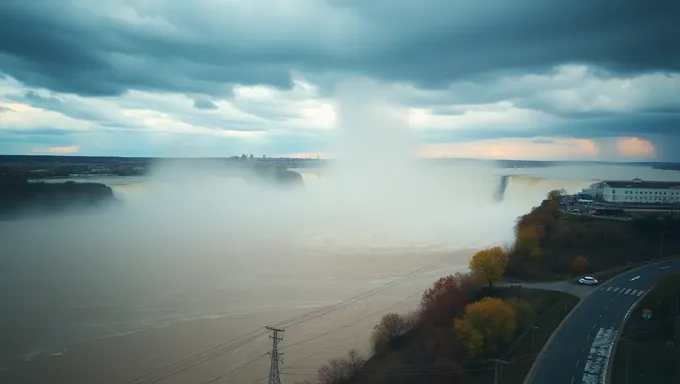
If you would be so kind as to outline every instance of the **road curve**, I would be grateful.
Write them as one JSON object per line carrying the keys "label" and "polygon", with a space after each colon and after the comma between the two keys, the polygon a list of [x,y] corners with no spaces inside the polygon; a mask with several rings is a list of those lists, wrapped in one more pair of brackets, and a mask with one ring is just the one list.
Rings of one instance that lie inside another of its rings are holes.
{"label": "road curve", "polygon": [[[519,285],[524,289],[530,289],[554,291],[566,293],[573,295],[582,299],[597,289],[598,287],[589,286],[576,284],[576,281],[560,281],[536,283],[514,283]],[[513,286],[513,283],[501,282],[495,284],[495,287],[509,288]]]}
{"label": "road curve", "polygon": [[671,260],[640,267],[624,273],[608,281],[584,297],[557,329],[541,352],[525,381],[525,384],[574,384],[578,383],[589,384],[604,384],[607,379],[607,370],[617,336],[628,314],[648,290],[652,288],[663,273],[676,271],[680,271],[680,260]]}

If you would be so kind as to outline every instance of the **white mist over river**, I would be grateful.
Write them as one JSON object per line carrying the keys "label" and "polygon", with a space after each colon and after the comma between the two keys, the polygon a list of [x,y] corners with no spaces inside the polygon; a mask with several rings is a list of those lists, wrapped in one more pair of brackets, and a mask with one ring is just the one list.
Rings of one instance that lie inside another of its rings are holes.
{"label": "white mist over river", "polygon": [[[212,169],[191,169],[173,166],[161,167],[148,179],[110,179],[109,183],[126,204],[94,213],[0,223],[0,356],[10,374],[19,382],[40,382],[40,377],[60,377],[61,382],[124,382],[234,338],[379,287],[386,289],[344,308],[287,329],[282,346],[312,339],[286,351],[286,366],[312,371],[326,360],[353,348],[366,349],[371,327],[384,307],[396,312],[416,306],[420,293],[438,277],[466,269],[472,249],[511,242],[514,219],[540,203],[548,191],[561,187],[573,193],[599,179],[680,179],[675,173],[641,167],[605,166],[502,169],[482,163],[427,163],[412,161],[407,132],[371,97],[341,102],[339,111],[342,140],[338,140],[338,161],[322,172],[302,170],[305,188],[284,189],[217,177]],[[264,336],[166,379],[162,383],[203,382],[266,352],[270,341]],[[267,374],[266,358],[232,374],[226,382],[250,382]],[[500,175],[518,174],[511,178],[501,202],[494,199]],[[26,360],[40,353],[61,354],[20,363],[11,360],[20,355]],[[390,281],[419,270],[397,284],[386,286]],[[305,377],[287,378],[287,384]]]}

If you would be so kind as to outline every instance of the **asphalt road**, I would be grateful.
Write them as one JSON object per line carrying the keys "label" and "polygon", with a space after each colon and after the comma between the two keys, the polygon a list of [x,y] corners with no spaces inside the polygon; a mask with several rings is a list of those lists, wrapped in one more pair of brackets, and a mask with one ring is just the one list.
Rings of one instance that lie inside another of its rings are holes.
{"label": "asphalt road", "polygon": [[621,329],[627,314],[653,285],[663,273],[671,271],[680,271],[680,260],[668,260],[670,261],[645,266],[627,272],[608,281],[584,297],[581,302],[563,322],[544,348],[525,383],[570,384],[574,383],[593,384],[602,384],[606,383],[607,369],[617,335]]}
{"label": "asphalt road", "polygon": [[[518,283],[523,289],[533,289],[555,291],[571,294],[582,299],[597,289],[599,287],[576,284],[576,282],[566,281],[557,281],[555,282],[531,283]],[[513,283],[501,282],[494,285],[497,287],[512,287]]]}

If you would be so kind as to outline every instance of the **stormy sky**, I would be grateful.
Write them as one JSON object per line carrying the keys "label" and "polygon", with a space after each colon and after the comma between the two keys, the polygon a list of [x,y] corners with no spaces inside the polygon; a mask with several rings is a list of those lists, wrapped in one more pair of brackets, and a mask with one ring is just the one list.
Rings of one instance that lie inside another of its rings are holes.
{"label": "stormy sky", "polygon": [[[384,103],[384,109],[414,131],[419,155],[435,157],[608,160],[649,160],[680,161],[680,35],[680,3],[676,1],[583,0],[561,1],[527,0],[500,1],[478,0],[212,0],[188,1],[136,0],[3,0],[0,9],[0,154],[66,154],[140,156],[226,156],[242,153],[273,156],[332,156],[330,144],[337,129],[337,90],[348,84],[368,84]],[[367,90],[358,85],[350,90],[359,94]]]}

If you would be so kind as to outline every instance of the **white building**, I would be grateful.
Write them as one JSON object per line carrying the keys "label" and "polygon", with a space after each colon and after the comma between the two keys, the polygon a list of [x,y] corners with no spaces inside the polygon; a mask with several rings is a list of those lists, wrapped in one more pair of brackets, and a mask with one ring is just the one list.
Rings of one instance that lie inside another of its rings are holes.
{"label": "white building", "polygon": [[640,179],[634,179],[631,181],[604,181],[600,184],[602,197],[605,201],[614,203],[661,204],[675,204],[680,203],[680,182],[670,182],[644,181]]}

